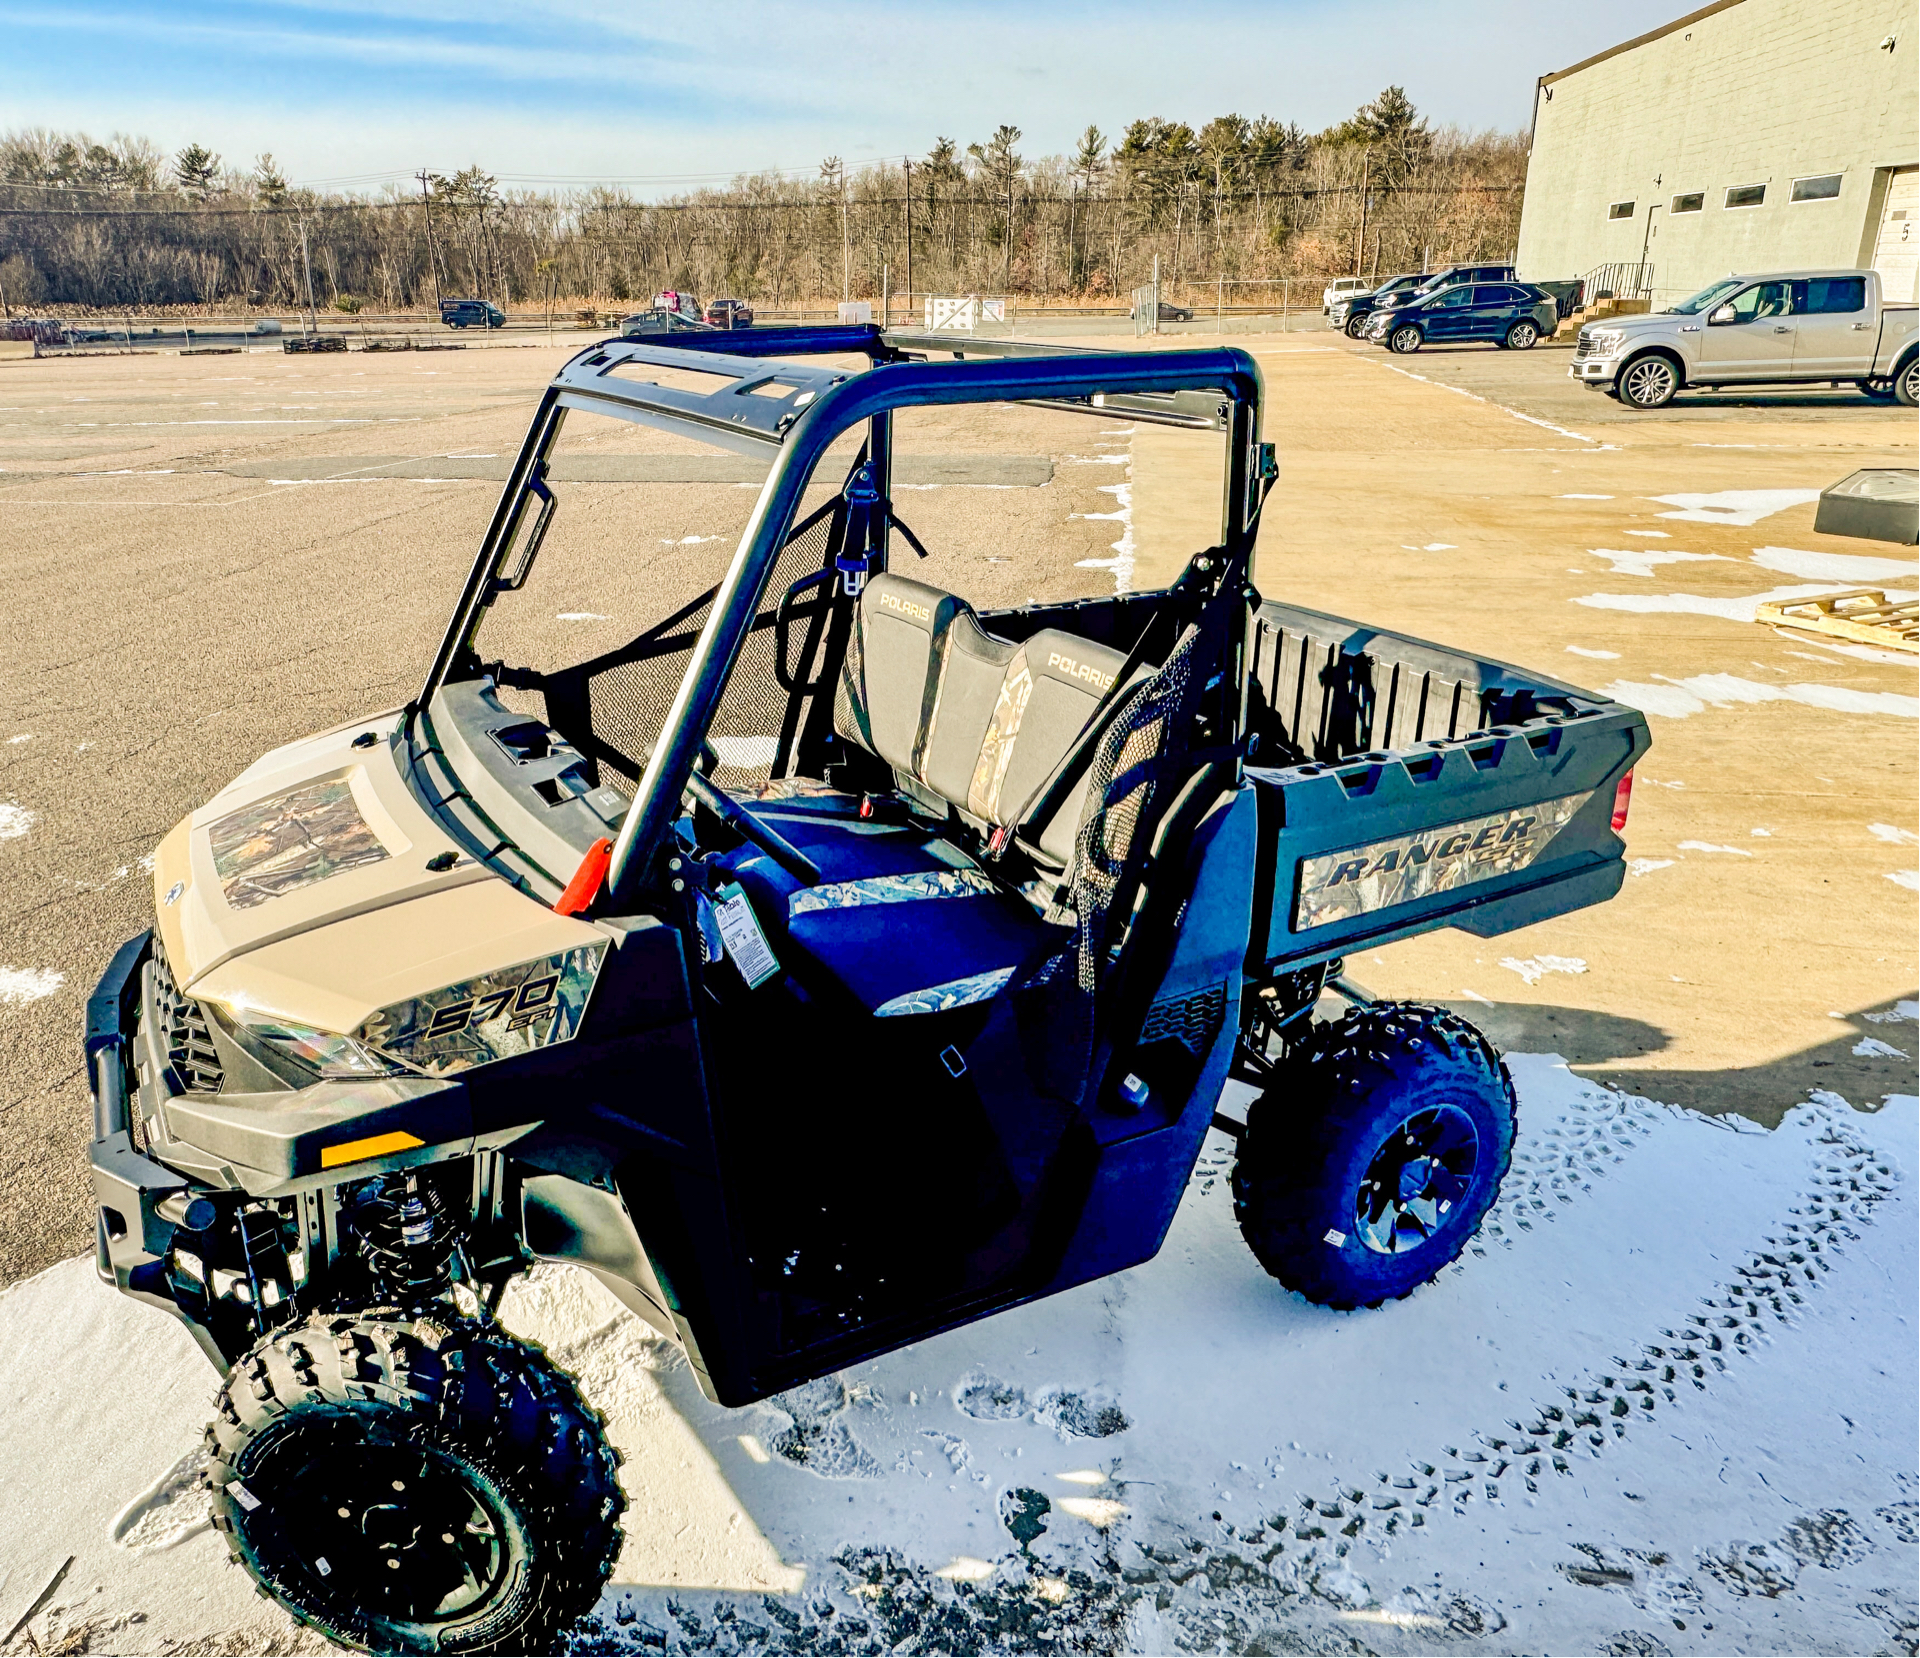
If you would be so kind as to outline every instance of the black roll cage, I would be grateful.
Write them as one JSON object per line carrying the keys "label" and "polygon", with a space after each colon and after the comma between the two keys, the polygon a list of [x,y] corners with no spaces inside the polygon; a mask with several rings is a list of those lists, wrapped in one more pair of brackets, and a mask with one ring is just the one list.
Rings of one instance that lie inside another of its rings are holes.
{"label": "black roll cage", "polygon": [[[568,361],[545,389],[412,714],[471,661],[474,635],[492,598],[522,582],[555,508],[546,478],[552,449],[568,411],[580,410],[631,421],[771,461],[770,469],[722,582],[613,849],[607,889],[616,911],[636,898],[652,850],[675,819],[701,744],[815,465],[839,436],[860,423],[869,426],[867,459],[882,502],[891,499],[891,415],[898,408],[1010,401],[1076,412],[1227,434],[1216,587],[1246,586],[1261,503],[1275,475],[1271,447],[1260,443],[1261,374],[1251,356],[1235,347],[1171,352],[1092,351],[1068,346],[892,332],[873,325],[749,329],[676,337],[671,345],[621,338],[600,341]],[[623,373],[637,365],[723,377],[713,391],[688,390]],[[866,355],[865,371],[790,360],[792,356]],[[873,527],[884,568],[888,514],[876,513]]]}

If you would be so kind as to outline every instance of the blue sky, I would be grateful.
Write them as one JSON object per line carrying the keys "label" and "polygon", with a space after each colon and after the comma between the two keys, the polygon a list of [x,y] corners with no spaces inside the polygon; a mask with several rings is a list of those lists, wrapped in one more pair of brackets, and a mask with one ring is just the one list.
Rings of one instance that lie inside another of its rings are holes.
{"label": "blue sky", "polygon": [[156,4],[125,0],[0,0],[0,125],[144,133],[170,151],[195,140],[240,161],[270,149],[296,182],[351,181],[478,163],[506,179],[537,183],[622,179],[649,194],[680,181],[766,167],[811,168],[823,156],[923,155],[938,133],[973,141],[1004,120],[1024,128],[1026,154],[1060,153],[1090,120],[1111,134],[1143,113],[1198,122],[1229,109],[1324,127],[1393,82],[1439,123],[1524,127],[1536,77],[1666,21],[1685,8],[1675,0],[1619,0],[1599,10],[1521,0],[1108,0],[1102,5],[878,0],[802,5],[726,0],[674,5],[631,0],[476,0],[461,6],[398,0]]}

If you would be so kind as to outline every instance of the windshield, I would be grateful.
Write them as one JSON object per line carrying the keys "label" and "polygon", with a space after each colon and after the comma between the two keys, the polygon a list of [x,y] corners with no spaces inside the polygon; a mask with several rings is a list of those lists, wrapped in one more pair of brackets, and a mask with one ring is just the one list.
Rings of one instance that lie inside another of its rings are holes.
{"label": "windshield", "polygon": [[1727,278],[1720,281],[1669,308],[1669,314],[1694,315],[1711,308],[1741,287],[1743,279]]}
{"label": "windshield", "polygon": [[[473,641],[479,662],[496,669],[499,700],[557,730],[587,757],[593,786],[609,784],[630,796],[656,742],[714,595],[737,551],[770,463],[616,418],[571,412],[550,456],[551,525],[528,560],[531,510]],[[1092,598],[1170,583],[1193,554],[1217,542],[1225,447],[1221,433],[1182,431],[1016,403],[899,409],[893,419],[893,511],[926,554],[897,529],[890,537],[890,569],[958,597],[981,611]],[[781,775],[800,716],[790,702],[802,653],[825,646],[822,576],[841,488],[869,438],[864,424],[842,435],[818,464],[709,730],[720,787],[751,792]],[[636,364],[635,376],[693,388],[706,376]],[[801,679],[820,680],[820,661]]]}

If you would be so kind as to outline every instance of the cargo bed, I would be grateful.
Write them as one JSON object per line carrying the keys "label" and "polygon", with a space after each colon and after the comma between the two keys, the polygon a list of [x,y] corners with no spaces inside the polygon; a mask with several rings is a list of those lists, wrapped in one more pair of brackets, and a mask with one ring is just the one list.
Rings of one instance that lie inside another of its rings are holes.
{"label": "cargo bed", "polygon": [[1643,714],[1603,696],[1489,660],[1300,608],[1267,601],[1257,611],[1250,654],[1249,777],[1259,792],[1260,855],[1255,930],[1250,966],[1274,975],[1444,925],[1492,936],[1607,899],[1624,878],[1624,842],[1615,831],[1616,795],[1650,740]]}

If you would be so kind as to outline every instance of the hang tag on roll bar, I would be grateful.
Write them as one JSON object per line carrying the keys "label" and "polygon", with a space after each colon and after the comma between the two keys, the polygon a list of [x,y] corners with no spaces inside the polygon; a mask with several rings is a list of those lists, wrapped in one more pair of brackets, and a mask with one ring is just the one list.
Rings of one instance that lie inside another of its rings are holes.
{"label": "hang tag on roll bar", "polygon": [[778,960],[767,941],[745,891],[735,882],[721,888],[714,911],[726,949],[750,988],[755,988],[780,973]]}

